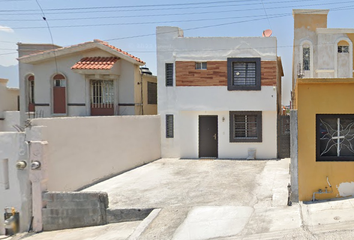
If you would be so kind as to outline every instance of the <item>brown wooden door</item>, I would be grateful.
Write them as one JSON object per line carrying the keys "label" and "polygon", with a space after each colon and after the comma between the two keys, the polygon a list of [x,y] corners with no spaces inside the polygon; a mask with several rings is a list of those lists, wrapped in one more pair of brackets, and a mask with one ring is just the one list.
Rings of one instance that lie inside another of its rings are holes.
{"label": "brown wooden door", "polygon": [[53,91],[53,113],[56,114],[65,114],[66,112],[66,84],[65,79],[61,79],[59,80],[54,80]]}
{"label": "brown wooden door", "polygon": [[199,156],[200,158],[204,157],[217,158],[218,156],[218,121],[217,116],[199,116]]}

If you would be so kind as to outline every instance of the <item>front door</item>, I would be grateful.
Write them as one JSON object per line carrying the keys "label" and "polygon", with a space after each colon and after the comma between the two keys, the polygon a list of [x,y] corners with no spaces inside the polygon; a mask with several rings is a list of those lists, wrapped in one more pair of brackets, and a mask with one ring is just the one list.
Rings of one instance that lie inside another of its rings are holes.
{"label": "front door", "polygon": [[218,126],[217,128],[218,121],[217,116],[199,116],[199,158],[208,157],[213,158],[217,158],[218,156]]}

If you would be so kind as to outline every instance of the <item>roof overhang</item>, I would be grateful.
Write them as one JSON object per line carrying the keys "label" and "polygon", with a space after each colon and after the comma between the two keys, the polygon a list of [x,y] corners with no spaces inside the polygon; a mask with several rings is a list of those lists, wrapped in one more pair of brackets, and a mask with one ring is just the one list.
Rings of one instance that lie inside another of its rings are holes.
{"label": "roof overhang", "polygon": [[29,55],[23,56],[17,59],[22,63],[31,64],[35,64],[46,61],[50,59],[61,57],[68,55],[72,55],[78,52],[81,52],[97,48],[107,52],[115,56],[125,60],[131,63],[141,66],[145,65],[145,62],[140,62],[129,56],[97,41],[88,42],[76,45],[72,45],[72,46],[55,49]]}

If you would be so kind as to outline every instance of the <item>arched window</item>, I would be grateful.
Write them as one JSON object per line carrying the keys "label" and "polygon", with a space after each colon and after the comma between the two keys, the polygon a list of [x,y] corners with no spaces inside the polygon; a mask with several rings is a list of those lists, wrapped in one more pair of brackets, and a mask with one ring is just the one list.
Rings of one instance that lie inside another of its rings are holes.
{"label": "arched window", "polygon": [[32,75],[31,75],[27,77],[27,83],[26,81],[27,86],[27,90],[28,108],[28,112],[34,112],[35,110],[35,94],[34,96],[35,90],[35,77]]}
{"label": "arched window", "polygon": [[53,113],[56,114],[66,114],[66,104],[67,106],[66,99],[66,78],[61,74],[56,74],[53,78]]}
{"label": "arched window", "polygon": [[334,60],[335,64],[335,77],[342,78],[351,78],[352,76],[353,65],[352,50],[352,43],[349,39],[343,38],[339,38],[341,39],[338,39],[335,45],[335,50],[334,48],[335,54],[334,53],[335,58]]}
{"label": "arched window", "polygon": [[307,40],[306,40],[301,43],[300,61],[301,63],[301,69],[303,74],[305,78],[308,77],[313,77],[313,47],[311,42]]}

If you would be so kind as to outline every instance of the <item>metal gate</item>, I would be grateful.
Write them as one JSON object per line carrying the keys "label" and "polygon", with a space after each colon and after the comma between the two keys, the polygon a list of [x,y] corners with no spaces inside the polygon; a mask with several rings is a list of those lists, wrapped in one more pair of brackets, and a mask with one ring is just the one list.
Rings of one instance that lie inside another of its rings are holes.
{"label": "metal gate", "polygon": [[278,158],[289,158],[290,156],[290,116],[286,115],[278,115],[277,124],[277,140]]}

